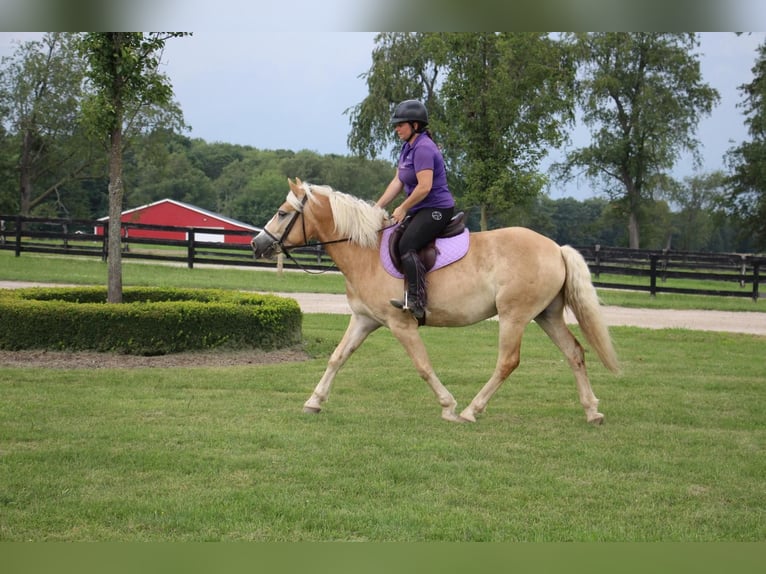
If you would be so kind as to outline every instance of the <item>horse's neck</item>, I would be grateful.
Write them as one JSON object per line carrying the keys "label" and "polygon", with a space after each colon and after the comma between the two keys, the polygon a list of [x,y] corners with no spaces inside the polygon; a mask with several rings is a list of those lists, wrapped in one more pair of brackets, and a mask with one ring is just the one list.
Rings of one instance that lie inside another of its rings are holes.
{"label": "horse's neck", "polygon": [[352,242],[340,242],[325,246],[326,251],[338,268],[349,282],[353,283],[370,276],[374,270],[378,262],[379,256],[379,248],[365,248]]}

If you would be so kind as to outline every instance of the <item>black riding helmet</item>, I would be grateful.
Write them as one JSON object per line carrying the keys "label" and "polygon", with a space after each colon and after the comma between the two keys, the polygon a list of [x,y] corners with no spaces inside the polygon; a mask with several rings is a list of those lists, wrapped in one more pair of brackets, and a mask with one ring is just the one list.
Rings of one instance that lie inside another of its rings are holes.
{"label": "black riding helmet", "polygon": [[402,122],[419,122],[419,131],[423,130],[428,123],[428,115],[424,104],[417,100],[405,100],[398,104],[395,109],[391,119],[391,124],[396,124]]}

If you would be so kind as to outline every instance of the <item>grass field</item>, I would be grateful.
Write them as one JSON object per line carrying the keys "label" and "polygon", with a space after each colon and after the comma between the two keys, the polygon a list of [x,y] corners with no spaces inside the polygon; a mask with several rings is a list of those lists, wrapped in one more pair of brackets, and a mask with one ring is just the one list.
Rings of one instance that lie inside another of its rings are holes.
{"label": "grass field", "polygon": [[[346,327],[346,316],[304,315],[304,347],[314,358],[305,362],[224,367],[105,369],[0,368],[0,541],[549,541],[766,542],[766,364],[763,360],[765,337],[677,330],[612,329],[624,374],[612,376],[588,353],[592,384],[607,420],[603,427],[587,426],[569,367],[540,329],[530,324],[522,346],[522,363],[476,424],[456,425],[441,421],[434,397],[388,331],[375,332],[340,372],[325,411],[316,417],[300,412]],[[299,292],[343,292],[343,277],[250,270],[171,267],[130,262],[125,265],[125,284]],[[463,408],[492,374],[498,324],[492,321],[461,329],[426,329],[422,332],[438,374]],[[92,260],[0,254],[0,280],[90,284],[106,282],[106,265]],[[635,306],[764,310],[752,301],[678,295],[651,299],[644,293],[601,291],[605,303]]]}
{"label": "grass field", "polygon": [[[323,372],[326,358],[345,328],[345,316],[308,315],[303,319],[306,348],[318,358],[300,363],[219,368],[155,369],[0,369],[0,540],[231,541],[766,541],[766,458],[766,376],[762,337],[669,330],[612,329],[625,373],[616,377],[590,359],[592,382],[607,421],[601,428],[586,425],[568,366],[539,328],[531,324],[524,341],[522,363],[477,424],[455,425],[441,421],[435,400],[388,331],[375,332],[340,373],[326,410],[318,416],[303,415],[300,408]],[[423,331],[441,379],[464,407],[489,376],[494,364],[497,323],[487,322],[464,329]]]}

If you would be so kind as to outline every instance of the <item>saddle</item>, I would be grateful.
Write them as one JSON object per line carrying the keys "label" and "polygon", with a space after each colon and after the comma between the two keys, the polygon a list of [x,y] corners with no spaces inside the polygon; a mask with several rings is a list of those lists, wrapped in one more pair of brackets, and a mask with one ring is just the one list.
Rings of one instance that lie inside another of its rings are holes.
{"label": "saddle", "polygon": [[[430,270],[434,267],[439,251],[436,245],[437,240],[455,237],[465,232],[465,213],[461,211],[454,215],[440,235],[418,251],[417,255],[423,264],[426,272]],[[398,272],[402,273],[401,259],[398,247],[399,241],[406,227],[405,225],[398,225],[389,236],[388,249],[391,262]]]}

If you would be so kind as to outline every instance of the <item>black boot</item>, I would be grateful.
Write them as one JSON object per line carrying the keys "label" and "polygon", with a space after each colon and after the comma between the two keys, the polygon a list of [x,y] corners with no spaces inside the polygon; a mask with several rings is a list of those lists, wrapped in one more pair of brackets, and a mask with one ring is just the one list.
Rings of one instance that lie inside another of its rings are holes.
{"label": "black boot", "polygon": [[401,256],[402,268],[406,279],[407,287],[403,300],[391,299],[390,303],[394,306],[401,309],[410,311],[416,319],[421,320],[425,317],[426,295],[425,274],[425,270],[422,263],[417,255],[414,251],[408,251]]}

